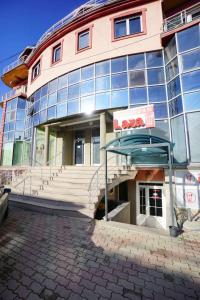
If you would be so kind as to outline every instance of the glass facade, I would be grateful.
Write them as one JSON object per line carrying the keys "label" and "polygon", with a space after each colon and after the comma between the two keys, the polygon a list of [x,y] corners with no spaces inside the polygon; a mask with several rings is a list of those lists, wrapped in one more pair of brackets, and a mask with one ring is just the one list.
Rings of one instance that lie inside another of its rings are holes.
{"label": "glass facade", "polygon": [[[166,138],[174,143],[174,163],[200,162],[200,155],[194,148],[199,149],[200,141],[197,133],[200,128],[200,26],[196,25],[175,34],[163,50],[129,55],[98,62],[73,71],[53,80],[35,92],[28,100],[25,107],[23,100],[17,98],[8,102],[4,134],[4,142],[12,142],[16,140],[23,140],[30,141],[32,137],[33,127],[54,120],[82,113],[107,109],[124,108],[150,104],[154,104],[156,121],[156,128],[149,130],[139,130],[140,133],[152,134]],[[118,32],[122,32],[123,24],[118,25]]]}

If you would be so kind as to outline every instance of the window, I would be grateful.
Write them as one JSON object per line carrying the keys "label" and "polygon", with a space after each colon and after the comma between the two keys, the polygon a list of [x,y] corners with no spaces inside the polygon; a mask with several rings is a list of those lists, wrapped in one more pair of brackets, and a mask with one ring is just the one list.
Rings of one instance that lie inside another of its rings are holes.
{"label": "window", "polygon": [[41,70],[41,61],[40,60],[33,66],[32,71],[32,81],[37,78],[40,74]]}
{"label": "window", "polygon": [[177,35],[178,44],[179,52],[182,52],[199,46],[200,44],[199,24],[195,26],[191,27],[183,31],[178,32]]}
{"label": "window", "polygon": [[129,83],[130,87],[141,86],[145,85],[145,74],[144,70],[139,70],[141,71],[130,71],[129,74]]}
{"label": "window", "polygon": [[128,58],[128,69],[131,70],[144,69],[145,67],[145,63],[144,54],[142,53],[143,54],[138,54],[130,55]]}
{"label": "window", "polygon": [[196,92],[195,92],[187,94],[184,95],[185,103],[185,110],[187,111],[196,110],[200,110],[200,100],[199,102],[200,96],[200,91]]}
{"label": "window", "polygon": [[96,95],[96,110],[109,108],[110,106],[110,93],[108,92],[106,93],[101,93]]}
{"label": "window", "polygon": [[164,103],[156,103],[158,104],[154,104],[155,116],[156,119],[168,118],[167,105]]}
{"label": "window", "polygon": [[112,75],[112,89],[117,89],[124,88],[128,86],[127,73],[122,73],[118,74]]}
{"label": "window", "polygon": [[112,59],[111,62],[111,72],[113,73],[122,72],[127,70],[127,59],[124,55],[124,57],[116,58]]}
{"label": "window", "polygon": [[172,117],[179,114],[183,112],[182,98],[183,97],[179,96],[178,97],[169,102],[169,107],[170,117]]}
{"label": "window", "polygon": [[96,78],[96,92],[108,90],[110,90],[110,77],[108,76],[104,76],[106,77],[102,77]]}
{"label": "window", "polygon": [[183,116],[182,115],[175,118],[171,119],[172,140],[172,141],[174,144],[173,150],[174,160],[175,163],[182,163],[186,162],[186,143],[185,139],[184,122]]}
{"label": "window", "polygon": [[103,61],[103,62],[96,63],[96,76],[101,76],[106,75],[110,73],[110,62],[108,59],[107,61]]}
{"label": "window", "polygon": [[198,89],[200,89],[200,79],[199,81],[200,75],[200,70],[196,71],[188,73],[182,75],[183,91],[186,92],[186,91],[190,91]]}
{"label": "window", "polygon": [[191,161],[194,162],[200,162],[200,154],[199,150],[200,146],[200,137],[199,133],[200,123],[200,112],[195,112],[197,113],[191,113],[187,115],[188,131],[189,135],[189,139],[190,143],[189,142],[190,147]]}
{"label": "window", "polygon": [[116,91],[112,92],[112,107],[128,106],[128,90],[118,90],[120,91]]}
{"label": "window", "polygon": [[149,191],[149,203],[150,215],[153,216],[157,216],[162,217],[162,190],[160,189],[156,189],[150,188]]}
{"label": "window", "polygon": [[125,16],[115,19],[114,20],[114,39],[123,38],[121,37],[131,36],[142,32],[143,31],[142,26],[142,21],[141,23],[142,18],[142,14],[140,13],[136,14],[130,15],[129,16]]}
{"label": "window", "polygon": [[86,80],[90,79],[94,77],[94,65],[89,65],[89,66],[82,68],[81,73],[81,78],[82,80]]}
{"label": "window", "polygon": [[161,102],[166,101],[166,90],[164,85],[160,85],[158,86],[152,86],[148,88],[149,92],[149,102],[152,103],[157,102]]}
{"label": "window", "polygon": [[183,71],[186,71],[192,69],[199,68],[200,66],[200,49],[198,49],[191,52],[187,53],[186,53],[181,56],[182,60],[182,65]]}
{"label": "window", "polygon": [[146,189],[142,187],[140,187],[140,214],[146,214],[146,194],[145,196],[146,192]]}
{"label": "window", "polygon": [[147,102],[147,91],[146,87],[139,87],[141,88],[136,88],[130,89],[130,101],[131,105],[144,104],[148,103]]}
{"label": "window", "polygon": [[146,55],[147,67],[149,68],[153,67],[162,66],[163,64],[163,58],[162,51],[158,50],[160,51],[148,52]]}
{"label": "window", "polygon": [[86,29],[81,31],[82,32],[76,32],[76,51],[77,53],[83,51],[92,47],[92,29],[93,25],[90,26],[90,27]]}
{"label": "window", "polygon": [[52,57],[52,64],[53,64],[60,61],[61,59],[62,54],[62,50],[61,43],[59,43],[59,44],[54,47],[53,46]]}
{"label": "window", "polygon": [[160,84],[164,83],[164,69],[162,68],[153,68],[155,69],[151,69],[147,70],[148,79],[148,83],[149,85]]}

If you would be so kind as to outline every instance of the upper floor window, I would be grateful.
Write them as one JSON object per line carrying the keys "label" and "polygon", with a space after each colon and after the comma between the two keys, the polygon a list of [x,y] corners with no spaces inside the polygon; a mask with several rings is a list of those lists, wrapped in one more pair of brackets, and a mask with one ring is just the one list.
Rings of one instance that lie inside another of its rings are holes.
{"label": "upper floor window", "polygon": [[132,10],[127,13],[116,16],[111,18],[112,26],[112,41],[116,40],[144,34],[146,34],[146,9],[136,10],[138,11]]}
{"label": "upper floor window", "polygon": [[32,71],[32,81],[40,75],[41,69],[41,61],[40,60],[33,66]]}
{"label": "upper floor window", "polygon": [[53,46],[52,59],[52,64],[53,64],[60,61],[61,59],[62,54],[62,50],[61,43],[59,43],[59,44],[54,47]]}
{"label": "upper floor window", "polygon": [[89,47],[89,30],[87,30],[87,31],[79,33],[78,38],[78,50],[81,50]]}
{"label": "upper floor window", "polygon": [[91,48],[92,46],[92,29],[93,25],[92,25],[87,28],[83,29],[82,31],[76,32],[76,51],[77,53]]}
{"label": "upper floor window", "polygon": [[114,22],[115,38],[118,38],[131,35],[142,32],[141,15],[135,15],[127,17],[120,19],[116,19]]}

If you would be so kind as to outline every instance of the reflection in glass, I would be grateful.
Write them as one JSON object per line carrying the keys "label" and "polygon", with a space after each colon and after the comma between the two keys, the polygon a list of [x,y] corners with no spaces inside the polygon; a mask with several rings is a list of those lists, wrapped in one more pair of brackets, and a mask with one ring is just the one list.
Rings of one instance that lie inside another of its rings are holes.
{"label": "reflection in glass", "polygon": [[54,93],[49,95],[48,102],[48,106],[51,106],[56,104],[57,102],[57,92]]}
{"label": "reflection in glass", "polygon": [[130,71],[129,74],[129,83],[130,87],[140,86],[145,85],[145,74],[144,70],[139,70],[137,71]]}
{"label": "reflection in glass", "polygon": [[122,74],[118,74],[112,75],[111,81],[112,87],[112,89],[117,89],[124,88],[128,86],[127,73],[120,73]]}
{"label": "reflection in glass", "polygon": [[183,117],[182,115],[172,119],[171,118],[172,137],[172,141],[174,144],[173,150],[174,158],[174,162],[177,163],[182,163],[186,162],[186,144],[185,137],[184,122]]}
{"label": "reflection in glass", "polygon": [[67,100],[68,90],[68,88],[64,88],[66,89],[62,89],[58,91],[58,102],[62,102]]}
{"label": "reflection in glass", "polygon": [[175,37],[173,37],[165,48],[164,52],[165,54],[165,59],[166,63],[176,56],[177,52],[176,46],[176,42]]}
{"label": "reflection in glass", "polygon": [[81,100],[81,112],[91,113],[95,108],[95,100],[94,96],[90,96],[86,97],[83,97]]}
{"label": "reflection in glass", "polygon": [[178,32],[177,35],[178,44],[179,52],[182,52],[196,47],[200,46],[200,40],[199,25],[198,25],[191,27],[185,30]]}
{"label": "reflection in glass", "polygon": [[169,100],[170,99],[176,97],[177,95],[181,93],[180,80],[179,76],[178,75],[175,79],[168,83],[167,87],[168,93]]}
{"label": "reflection in glass", "polygon": [[152,102],[161,102],[166,101],[166,90],[164,85],[159,85],[161,86],[154,86],[148,87],[149,93],[149,101]]}
{"label": "reflection in glass", "polygon": [[66,87],[68,84],[68,74],[66,74],[64,75],[59,77],[58,82],[58,89],[63,88],[61,87]]}
{"label": "reflection in glass", "polygon": [[47,96],[46,96],[40,99],[40,110],[47,108],[48,100]]}
{"label": "reflection in glass", "polygon": [[100,76],[110,74],[110,62],[111,61],[107,60],[102,62],[96,63],[96,76]]}
{"label": "reflection in glass", "polygon": [[56,118],[56,106],[51,106],[53,107],[48,108],[47,112],[48,120]]}
{"label": "reflection in glass", "polygon": [[77,83],[80,81],[80,69],[76,70],[72,72],[71,71],[68,75],[68,81],[69,85]]}
{"label": "reflection in glass", "polygon": [[186,111],[197,110],[199,110],[200,108],[200,91],[196,92],[195,92],[187,94],[184,95],[185,105],[185,107]]}
{"label": "reflection in glass", "polygon": [[183,112],[182,97],[180,96],[174,99],[169,102],[169,109],[170,117],[172,117],[179,114]]}
{"label": "reflection in glass", "polygon": [[47,118],[47,110],[42,110],[40,113],[40,123],[42,123],[46,122]]}
{"label": "reflection in glass", "polygon": [[110,76],[104,76],[106,77],[102,77],[96,78],[96,90],[97,92],[102,91],[110,90]]}
{"label": "reflection in glass", "polygon": [[79,84],[74,85],[70,86],[68,88],[68,99],[78,98],[80,94],[80,88]]}
{"label": "reflection in glass", "polygon": [[94,65],[92,65],[94,64],[90,65],[81,69],[81,76],[82,80],[85,80],[90,79],[94,77]]}
{"label": "reflection in glass", "polygon": [[154,107],[155,117],[157,119],[168,118],[167,105],[166,103],[156,103],[155,105],[154,103]]}
{"label": "reflection in glass", "polygon": [[191,69],[198,68],[200,67],[200,49],[198,49],[191,52],[187,53],[181,55],[182,61],[183,72],[184,71],[186,71]]}
{"label": "reflection in glass", "polygon": [[178,62],[177,56],[176,58],[171,61],[166,67],[166,75],[167,81],[169,81],[177,75],[179,71]]}
{"label": "reflection in glass", "polygon": [[128,56],[128,66],[129,70],[141,69],[145,68],[145,64],[144,53],[140,54],[136,54]]}
{"label": "reflection in glass", "polygon": [[160,51],[148,52],[147,51],[146,56],[147,66],[148,68],[152,67],[161,66],[163,65],[163,58],[162,51],[158,50]]}
{"label": "reflection in glass", "polygon": [[121,58],[116,58],[111,60],[111,67],[112,73],[121,72],[126,71],[127,69],[127,58],[125,57],[119,57]]}
{"label": "reflection in glass", "polygon": [[195,71],[188,73],[182,75],[183,90],[184,92],[189,91],[195,90],[200,88],[200,70],[196,71]]}
{"label": "reflection in glass", "polygon": [[49,81],[49,85],[48,92],[51,93],[57,90],[57,78],[55,79],[50,82]]}
{"label": "reflection in glass", "polygon": [[68,115],[70,115],[79,113],[79,100],[77,99],[78,100],[70,101],[68,103]]}
{"label": "reflection in glass", "polygon": [[156,69],[151,69],[147,70],[148,79],[148,83],[149,85],[160,84],[164,83],[164,69],[162,68],[154,68]]}
{"label": "reflection in glass", "polygon": [[142,87],[140,88],[136,88],[130,89],[130,104],[134,105],[139,104],[146,104],[147,102],[147,91],[146,87]]}
{"label": "reflection in glass", "polygon": [[81,96],[90,94],[94,93],[94,80],[90,80],[88,81],[82,82],[81,85],[81,95],[83,95]]}
{"label": "reflection in glass", "polygon": [[193,113],[187,114],[187,118],[189,137],[189,141],[191,157],[191,161],[195,163],[199,163],[200,161],[200,151],[199,153],[200,145],[200,136],[199,132],[200,124],[200,112],[197,112]]}
{"label": "reflection in glass", "polygon": [[96,94],[96,110],[110,108],[110,92],[106,92],[108,93],[104,93]]}
{"label": "reflection in glass", "polygon": [[113,107],[128,106],[128,90],[120,90],[118,91],[113,91],[112,93],[111,106]]}
{"label": "reflection in glass", "polygon": [[67,103],[60,103],[62,104],[58,104],[57,107],[57,116],[58,118],[61,117],[67,116]]}

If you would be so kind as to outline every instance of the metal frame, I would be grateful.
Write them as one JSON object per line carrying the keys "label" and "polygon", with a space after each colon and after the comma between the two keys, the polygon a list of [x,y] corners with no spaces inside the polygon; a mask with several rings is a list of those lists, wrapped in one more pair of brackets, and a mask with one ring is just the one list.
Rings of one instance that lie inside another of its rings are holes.
{"label": "metal frame", "polygon": [[[169,170],[169,178],[170,198],[170,202],[171,222],[171,226],[174,226],[174,211],[173,190],[173,186],[172,175],[173,177],[172,162],[171,143],[169,142],[170,143],[165,142],[165,143],[144,144],[126,146],[109,148],[108,149],[104,148],[105,154],[105,220],[108,221],[108,167],[107,162],[108,152],[114,152],[126,156],[126,160],[127,162],[127,157],[132,155],[125,154],[122,152],[120,152],[120,150],[131,149],[152,148],[166,147],[167,148],[168,160],[168,164],[164,166],[168,166]],[[143,166],[145,166],[149,167],[149,165],[147,164]],[[157,167],[156,163],[153,167]]]}

